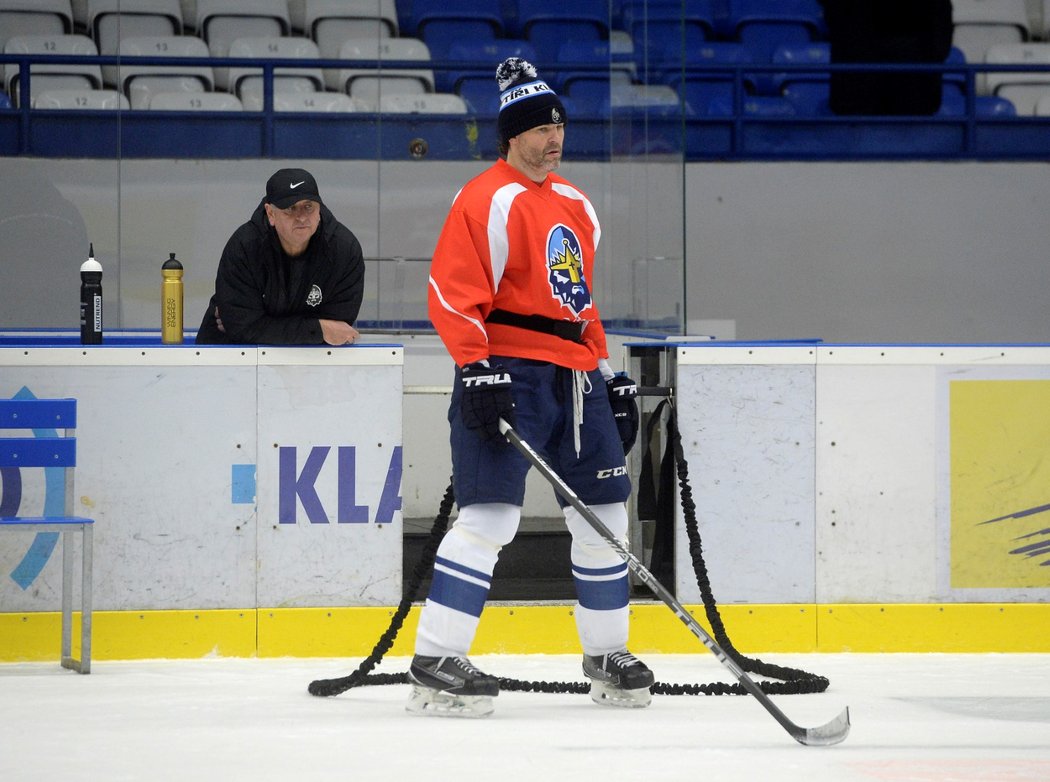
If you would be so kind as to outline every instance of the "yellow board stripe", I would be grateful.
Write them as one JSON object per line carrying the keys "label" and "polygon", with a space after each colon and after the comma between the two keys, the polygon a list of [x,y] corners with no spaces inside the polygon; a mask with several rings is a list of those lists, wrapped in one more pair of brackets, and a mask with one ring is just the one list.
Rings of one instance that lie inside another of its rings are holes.
{"label": "yellow board stripe", "polygon": [[[954,653],[1050,653],[1050,603],[980,604],[730,605],[718,609],[733,645],[743,653],[935,652]],[[395,614],[391,607],[359,607],[127,612],[98,611],[93,614],[93,660],[224,657],[363,657],[370,653]],[[579,649],[571,604],[491,604],[486,607],[471,652],[475,654],[577,653]],[[60,613],[40,613],[0,613],[0,662],[43,661],[59,659]],[[631,649],[637,653],[697,653],[705,647],[663,603],[631,604]],[[414,606],[388,654],[396,656],[411,655],[419,607]],[[686,606],[706,630],[710,631],[702,606]],[[74,656],[78,656],[79,613],[74,622]]]}

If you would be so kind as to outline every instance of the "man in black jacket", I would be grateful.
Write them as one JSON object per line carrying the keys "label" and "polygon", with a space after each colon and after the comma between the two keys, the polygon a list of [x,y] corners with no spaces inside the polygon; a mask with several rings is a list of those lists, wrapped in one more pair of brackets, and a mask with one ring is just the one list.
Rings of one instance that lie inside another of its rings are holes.
{"label": "man in black jacket", "polygon": [[196,344],[350,344],[359,336],[353,325],[359,311],[363,295],[364,267],[361,245],[353,233],[336,219],[321,200],[314,177],[303,169],[280,169],[267,181],[266,194],[248,222],[240,226],[227,242],[219,262],[215,291],[196,337]]}

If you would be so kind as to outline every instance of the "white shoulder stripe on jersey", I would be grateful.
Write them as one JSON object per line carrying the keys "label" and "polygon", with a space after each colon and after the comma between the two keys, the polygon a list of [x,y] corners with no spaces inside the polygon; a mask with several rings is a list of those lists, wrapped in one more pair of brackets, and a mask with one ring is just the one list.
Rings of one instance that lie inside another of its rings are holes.
{"label": "white shoulder stripe on jersey", "polygon": [[587,214],[591,221],[594,228],[592,240],[595,250],[597,250],[601,235],[601,229],[596,212],[588,198],[581,192],[575,188],[569,185],[561,183],[552,183],[552,190],[562,196],[568,198],[581,201]]}
{"label": "white shoulder stripe on jersey", "polygon": [[487,332],[482,322],[463,313],[457,310],[450,305],[443,296],[437,283],[431,275],[429,278],[429,285],[434,291],[442,307],[449,312],[458,316],[466,320],[477,328],[487,340]]}
{"label": "white shoulder stripe on jersey", "polygon": [[517,183],[510,183],[500,188],[494,193],[491,201],[487,225],[491,268],[493,276],[494,292],[498,291],[502,277],[505,271],[509,253],[509,241],[507,227],[510,212],[514,199],[521,193],[525,191],[525,187]]}

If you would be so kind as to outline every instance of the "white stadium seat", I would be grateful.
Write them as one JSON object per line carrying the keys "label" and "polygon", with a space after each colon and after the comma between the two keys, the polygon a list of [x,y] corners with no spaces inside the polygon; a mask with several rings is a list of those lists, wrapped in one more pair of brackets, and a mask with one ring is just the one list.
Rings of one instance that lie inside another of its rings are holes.
{"label": "white stadium seat", "polygon": [[[381,65],[377,68],[349,68],[325,71],[329,89],[348,93],[352,97],[375,99],[380,93],[420,94],[434,91],[434,76],[431,68],[409,69],[382,69]],[[372,60],[418,61],[423,65],[429,66],[431,62],[430,51],[423,41],[412,38],[397,38],[393,39],[352,39],[343,43],[339,55],[339,59],[356,60]]]}
{"label": "white stadium seat", "polygon": [[[214,89],[214,75],[211,67],[206,65],[183,65],[175,66],[120,64],[117,87],[129,97],[133,109],[144,109],[149,107],[152,96],[159,92],[181,91],[186,92],[206,92]],[[208,48],[202,40],[194,36],[177,36],[136,37],[120,39],[119,50],[121,56],[209,57]]]}
{"label": "white stadium seat", "polygon": [[239,111],[244,110],[241,101],[234,95],[223,92],[197,92],[174,91],[170,92],[158,92],[152,95],[148,106],[150,110],[189,111]]}
{"label": "white stadium seat", "polygon": [[213,57],[225,57],[233,40],[246,37],[274,37],[290,35],[287,0],[197,0],[195,29],[198,35],[205,39]]}
{"label": "white stadium seat", "polygon": [[[995,72],[986,74],[987,92],[998,97],[1004,98],[1014,103],[1018,115],[1029,116],[1034,114],[1037,102],[1044,95],[1050,93],[1050,71],[1043,72]],[[990,47],[985,59],[986,64],[1006,65],[1014,63],[1050,66],[1050,43],[1026,43],[1024,44],[1001,44]]]}
{"label": "white stadium seat", "polygon": [[458,95],[446,93],[428,93],[426,94],[384,94],[379,97],[377,107],[380,113],[424,113],[460,115],[469,113],[466,102]]}
{"label": "white stadium seat", "polygon": [[1026,42],[1030,37],[1029,19],[1025,0],[953,0],[953,45],[962,51],[968,62],[983,62],[988,48],[994,45]]}
{"label": "white stadium seat", "polygon": [[368,103],[353,99],[342,93],[329,92],[295,93],[280,92],[274,95],[274,110],[282,112],[365,112],[375,110]]}
{"label": "white stadium seat", "polygon": [[55,35],[72,34],[74,30],[72,8],[69,0],[0,0],[0,51],[9,38],[20,35]]}
{"label": "white stadium seat", "polygon": [[[231,42],[229,56],[259,59],[317,59],[319,54],[316,44],[304,38],[282,37],[264,37],[260,38],[239,38]],[[274,69],[274,92],[315,92],[324,88],[324,76],[319,68],[294,68],[282,67]],[[263,77],[261,68],[236,67],[227,69],[216,69],[217,84],[239,95],[243,101],[247,95],[252,94],[261,97],[263,90]]]}
{"label": "white stadium seat", "polygon": [[116,90],[110,89],[57,89],[34,93],[32,104],[33,109],[72,109],[77,110],[130,109],[130,104],[126,96]]}
{"label": "white stadium seat", "polygon": [[293,28],[316,42],[324,58],[337,58],[343,41],[353,38],[393,38],[399,35],[399,24],[394,0],[289,0],[289,16]]}
{"label": "white stadium seat", "polygon": [[87,11],[87,29],[95,41],[101,55],[112,55],[118,53],[119,39],[127,37],[182,35],[183,29],[180,0],[88,0]]}
{"label": "white stadium seat", "polygon": [[[96,89],[102,87],[102,72],[98,65],[89,63],[75,64],[35,63],[30,67],[31,81],[30,92],[34,94],[51,89]],[[19,35],[8,38],[3,48],[4,54],[59,54],[98,55],[94,42],[85,35]],[[16,63],[8,63],[3,68],[3,85],[17,105],[20,65]]]}

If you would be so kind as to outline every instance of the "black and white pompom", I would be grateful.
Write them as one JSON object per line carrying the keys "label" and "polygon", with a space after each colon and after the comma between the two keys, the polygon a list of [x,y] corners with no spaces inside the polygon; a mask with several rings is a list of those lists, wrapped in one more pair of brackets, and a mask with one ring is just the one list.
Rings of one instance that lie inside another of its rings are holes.
{"label": "black and white pompom", "polygon": [[496,73],[497,83],[501,92],[507,89],[512,85],[521,81],[536,79],[537,71],[533,65],[524,59],[516,57],[512,57],[507,59],[498,66]]}

